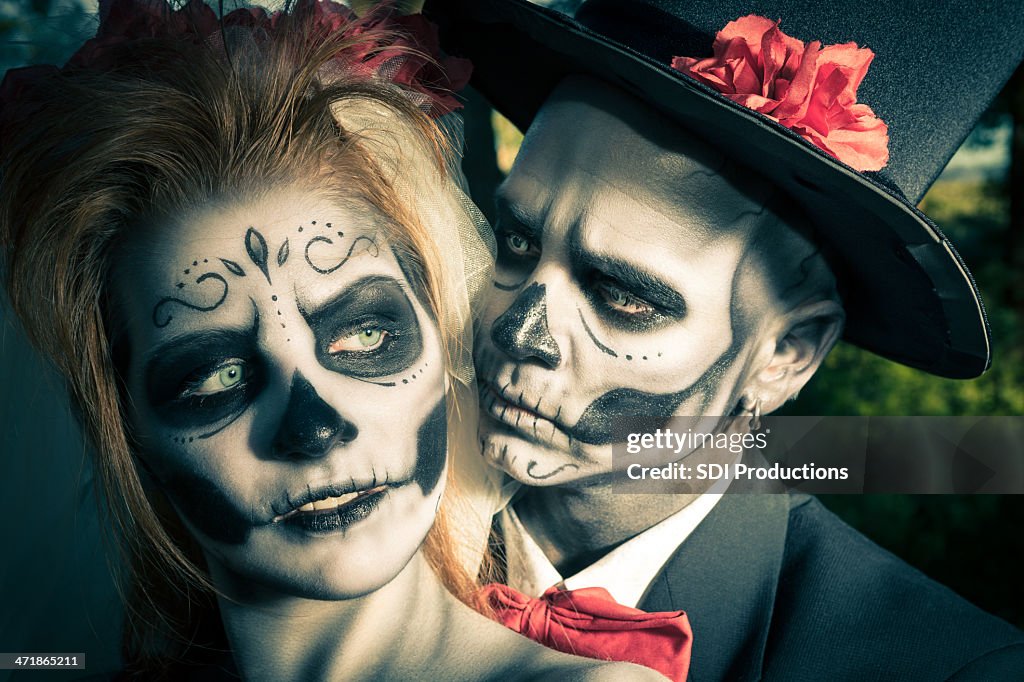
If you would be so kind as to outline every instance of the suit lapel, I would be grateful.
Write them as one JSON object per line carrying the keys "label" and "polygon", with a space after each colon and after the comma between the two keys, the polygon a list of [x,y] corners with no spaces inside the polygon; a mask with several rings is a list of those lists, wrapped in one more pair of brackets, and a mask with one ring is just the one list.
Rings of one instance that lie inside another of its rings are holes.
{"label": "suit lapel", "polygon": [[755,680],[759,678],[783,555],[788,522],[789,500],[787,494],[762,494],[728,493],[671,557],[649,588],[639,607],[647,611],[686,610],[694,631],[694,645],[689,679],[694,682],[727,679]]}

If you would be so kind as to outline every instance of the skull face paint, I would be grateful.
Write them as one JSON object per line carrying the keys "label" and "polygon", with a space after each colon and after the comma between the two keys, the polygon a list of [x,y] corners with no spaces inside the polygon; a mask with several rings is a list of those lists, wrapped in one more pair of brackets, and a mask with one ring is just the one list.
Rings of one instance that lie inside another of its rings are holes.
{"label": "skull face paint", "polygon": [[737,182],[737,175],[717,153],[692,138],[658,132],[651,138],[637,131],[663,131],[669,126],[645,106],[600,83],[582,78],[564,82],[544,107],[527,134],[513,170],[498,192],[499,219],[494,227],[499,248],[494,288],[478,339],[476,355],[483,417],[480,432],[485,458],[528,485],[559,485],[603,481],[611,474],[612,421],[617,416],[727,415],[733,411],[749,370],[746,365],[763,332],[758,311],[768,312],[767,281],[746,256],[772,190],[754,181]]}
{"label": "skull face paint", "polygon": [[445,362],[437,325],[411,288],[386,239],[387,220],[365,202],[330,200],[298,190],[273,192],[255,200],[210,207],[136,233],[119,251],[113,278],[114,310],[128,353],[124,369],[129,409],[140,460],[198,540],[211,567],[246,582],[301,596],[326,599],[360,596],[390,581],[416,553],[432,525],[446,470]]}
{"label": "skull face paint", "polygon": [[545,288],[543,284],[533,283],[518,296],[512,306],[501,315],[491,326],[491,336],[495,343],[511,355],[520,359],[532,357],[551,366],[557,366],[561,360],[560,352],[556,343],[550,334],[547,323],[547,311],[545,301]]}

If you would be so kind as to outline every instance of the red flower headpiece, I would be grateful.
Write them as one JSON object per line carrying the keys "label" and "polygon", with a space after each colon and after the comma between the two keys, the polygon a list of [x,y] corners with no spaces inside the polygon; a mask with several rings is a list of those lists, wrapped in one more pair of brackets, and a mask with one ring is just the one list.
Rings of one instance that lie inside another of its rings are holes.
{"label": "red flower headpiece", "polygon": [[873,51],[850,43],[822,47],[818,40],[807,44],[781,32],[779,22],[752,15],[731,22],[715,36],[712,58],[674,57],[672,67],[720,92],[730,99],[773,119],[857,171],[878,171],[887,164],[889,155],[887,126],[866,104],[856,103],[857,91],[874,56]]}
{"label": "red flower headpiece", "polygon": [[[311,16],[310,35],[316,40],[325,40],[340,33],[349,38],[366,38],[338,52],[332,60],[333,64],[401,85],[427,114],[436,118],[462,107],[453,94],[468,84],[472,66],[469,60],[442,56],[437,28],[420,15],[400,16],[385,3],[360,18],[345,6],[330,0],[298,0],[289,14]],[[258,41],[272,40],[276,31],[282,30],[283,11],[268,13],[261,7],[238,8],[220,18],[203,0],[191,0],[176,10],[165,0],[100,0],[100,25],[95,37],[87,41],[68,61],[65,69],[89,69],[104,70],[116,68],[116,47],[139,40],[155,38],[173,38],[199,45],[223,40],[223,33],[246,30]],[[54,67],[28,67],[10,72],[5,80],[2,99],[6,100],[30,82],[37,68],[52,71]]]}

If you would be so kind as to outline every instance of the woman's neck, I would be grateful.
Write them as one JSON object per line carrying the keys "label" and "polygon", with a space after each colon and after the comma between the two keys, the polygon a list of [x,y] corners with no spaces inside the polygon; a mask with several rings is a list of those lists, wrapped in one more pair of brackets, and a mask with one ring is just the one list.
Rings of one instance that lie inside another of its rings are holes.
{"label": "woman's neck", "polygon": [[[377,591],[357,599],[328,601],[265,593],[242,600],[220,599],[220,608],[237,667],[245,680],[275,680],[288,679],[321,680],[363,677],[402,679],[410,673],[427,669],[447,644],[444,625],[460,607],[456,599],[445,590],[419,551],[398,576]],[[228,583],[228,594],[234,594],[227,576],[214,576],[218,586]]]}

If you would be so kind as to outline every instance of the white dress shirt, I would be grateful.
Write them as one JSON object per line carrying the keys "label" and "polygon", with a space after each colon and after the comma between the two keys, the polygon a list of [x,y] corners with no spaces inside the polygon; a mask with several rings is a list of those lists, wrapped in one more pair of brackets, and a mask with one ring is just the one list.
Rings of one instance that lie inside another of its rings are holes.
{"label": "white dress shirt", "polygon": [[719,501],[728,483],[717,482],[708,492],[702,494],[686,507],[625,542],[594,563],[568,578],[563,577],[549,560],[521,522],[511,505],[506,506],[498,516],[505,547],[507,580],[509,586],[535,598],[554,585],[561,583],[568,589],[578,589],[586,587],[604,587],[619,604],[636,607],[643,597],[648,587],[677,548],[694,530]]}

